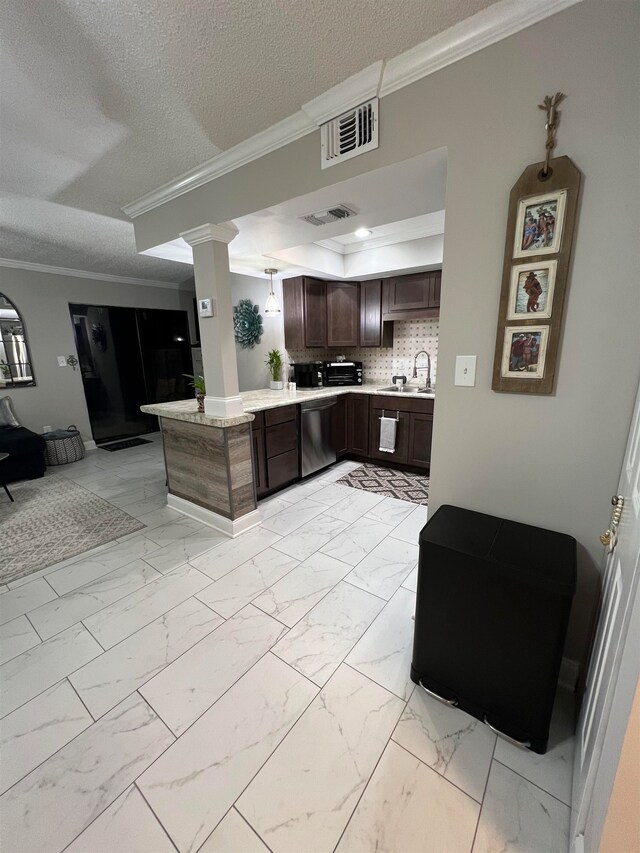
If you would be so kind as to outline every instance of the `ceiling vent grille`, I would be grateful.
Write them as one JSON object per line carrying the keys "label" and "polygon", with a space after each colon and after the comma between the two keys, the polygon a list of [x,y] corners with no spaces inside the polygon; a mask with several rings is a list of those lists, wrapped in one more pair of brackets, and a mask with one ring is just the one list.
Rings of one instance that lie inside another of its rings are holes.
{"label": "ceiling vent grille", "polygon": [[310,214],[301,216],[298,218],[315,226],[319,226],[329,224],[333,222],[348,218],[356,215],[356,211],[342,203],[337,206]]}
{"label": "ceiling vent grille", "polygon": [[378,99],[374,98],[369,101],[343,114],[321,126],[321,165],[323,169],[361,154],[378,147]]}

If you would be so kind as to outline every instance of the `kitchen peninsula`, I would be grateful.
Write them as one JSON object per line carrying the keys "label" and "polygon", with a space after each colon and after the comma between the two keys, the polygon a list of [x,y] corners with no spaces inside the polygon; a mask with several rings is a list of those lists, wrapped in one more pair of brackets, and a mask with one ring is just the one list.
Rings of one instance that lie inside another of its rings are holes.
{"label": "kitchen peninsula", "polygon": [[[296,391],[255,390],[241,393],[245,413],[231,418],[214,418],[198,412],[195,400],[145,405],[142,411],[159,417],[163,439],[168,490],[168,505],[233,537],[260,523],[256,500],[300,479],[300,412],[302,405],[315,401],[336,399],[332,411],[332,432],[336,458],[352,458],[363,462],[368,460],[420,470],[429,468],[434,392],[425,393],[416,386],[406,386],[401,390],[373,383],[360,386],[300,389]],[[398,419],[395,453],[379,452],[379,419],[383,411]]]}

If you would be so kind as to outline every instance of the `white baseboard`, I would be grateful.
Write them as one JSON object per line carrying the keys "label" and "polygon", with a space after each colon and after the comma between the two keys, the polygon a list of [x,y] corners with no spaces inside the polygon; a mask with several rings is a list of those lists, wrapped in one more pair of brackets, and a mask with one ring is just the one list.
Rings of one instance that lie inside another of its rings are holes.
{"label": "white baseboard", "polygon": [[167,498],[167,506],[233,538],[261,524],[261,517],[259,511],[255,510],[237,519],[232,520],[177,496],[168,493]]}
{"label": "white baseboard", "polygon": [[562,659],[558,683],[559,685],[574,692],[577,686],[580,668],[580,664],[576,661],[563,657]]}
{"label": "white baseboard", "polygon": [[97,450],[97,446],[95,441],[93,440],[83,440],[84,446],[86,451],[90,451]]}

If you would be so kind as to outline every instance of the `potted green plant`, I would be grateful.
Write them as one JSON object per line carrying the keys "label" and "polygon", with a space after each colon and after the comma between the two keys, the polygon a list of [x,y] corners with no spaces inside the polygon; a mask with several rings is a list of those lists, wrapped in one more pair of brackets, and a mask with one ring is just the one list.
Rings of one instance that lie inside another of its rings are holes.
{"label": "potted green plant", "polygon": [[198,412],[203,413],[204,411],[204,401],[206,392],[204,376],[198,375],[193,375],[183,374],[183,376],[192,380],[189,384],[194,388],[196,398],[198,406]]}
{"label": "potted green plant", "polygon": [[283,362],[281,353],[276,349],[269,351],[265,364],[268,366],[272,379],[270,383],[270,388],[273,390],[283,390],[283,383],[281,380]]}

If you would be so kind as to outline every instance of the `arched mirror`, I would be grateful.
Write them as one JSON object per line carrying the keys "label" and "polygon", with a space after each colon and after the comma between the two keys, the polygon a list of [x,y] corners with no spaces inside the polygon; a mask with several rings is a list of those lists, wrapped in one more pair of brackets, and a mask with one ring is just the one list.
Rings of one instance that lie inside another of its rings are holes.
{"label": "arched mirror", "polygon": [[16,388],[36,385],[33,373],[25,326],[21,316],[14,304],[4,295],[0,292],[0,388]]}

